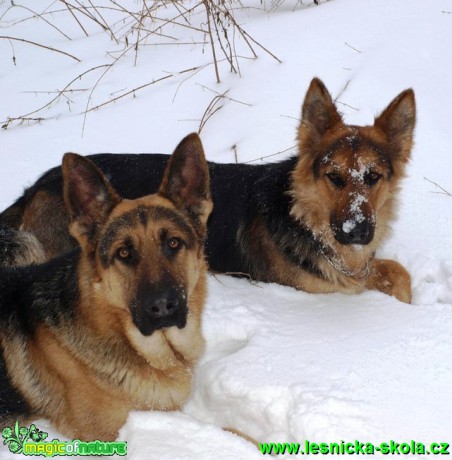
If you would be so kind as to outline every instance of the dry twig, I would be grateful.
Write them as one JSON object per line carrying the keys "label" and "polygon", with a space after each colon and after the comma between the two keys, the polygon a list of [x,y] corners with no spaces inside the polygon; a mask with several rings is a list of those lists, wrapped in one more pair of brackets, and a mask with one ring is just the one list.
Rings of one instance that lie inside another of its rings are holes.
{"label": "dry twig", "polygon": [[[212,14],[210,9],[209,2],[208,0],[204,0],[203,3],[205,7],[206,11],[207,20],[208,34],[209,35],[212,52],[213,59],[215,72],[217,81],[217,83],[220,83],[220,79],[219,75],[218,64],[216,56],[215,45],[211,29],[211,16]],[[200,127],[201,131],[202,127]]]}
{"label": "dry twig", "polygon": [[345,41],[345,45],[352,49],[353,50],[359,53],[361,53],[363,52],[358,49],[352,46],[346,42]]}
{"label": "dry twig", "polygon": [[[188,79],[208,66],[213,65],[215,72],[216,81],[220,83],[220,73],[219,64],[226,60],[229,64],[231,71],[240,74],[239,61],[250,56],[242,56],[237,52],[236,43],[237,39],[243,39],[253,58],[258,58],[255,48],[259,48],[276,60],[281,62],[274,54],[247,33],[234,17],[235,9],[246,8],[242,3],[229,0],[198,0],[188,8],[182,0],[140,0],[138,7],[131,8],[128,3],[117,0],[108,0],[101,5],[93,0],[56,0],[40,13],[21,5],[12,4],[1,17],[14,8],[21,8],[30,12],[33,16],[19,19],[15,24],[33,19],[40,19],[71,41],[71,37],[49,19],[54,15],[70,15],[74,20],[85,36],[89,36],[89,28],[85,26],[91,21],[110,35],[111,39],[125,46],[120,50],[110,51],[106,54],[113,60],[108,64],[100,65],[78,75],[61,90],[57,90],[55,97],[45,104],[27,114],[8,118],[2,125],[6,129],[13,122],[22,122],[26,120],[40,121],[45,118],[32,118],[35,114],[49,107],[63,97],[70,102],[66,95],[73,83],[88,73],[98,69],[104,69],[91,88],[85,106],[82,133],[85,127],[87,114],[147,87],[177,75],[190,73]],[[151,45],[186,44],[210,44],[212,52],[212,62],[158,78],[130,90],[114,98],[90,108],[94,92],[110,70],[125,56],[135,52],[134,64],[137,65],[139,47],[150,42],[153,37]],[[15,53],[12,41],[18,41],[59,53],[79,62],[79,58],[67,52],[27,39],[5,35],[0,37],[9,41],[13,50],[13,60],[15,64]],[[227,96],[226,92],[216,94],[210,107],[203,116],[199,129],[201,130],[214,113],[220,109],[217,104],[222,98],[246,105],[250,105]],[[169,25],[176,31],[178,27],[192,30],[195,35],[192,41],[178,41],[177,32],[174,37],[166,34]],[[197,23],[197,15],[205,10],[206,23]],[[108,11],[116,15],[114,22],[104,12]],[[162,43],[162,37],[172,41],[169,43]],[[202,35],[203,39],[196,40],[196,36]],[[168,9],[171,5],[175,10]]]}
{"label": "dry twig", "polygon": [[252,163],[252,162],[264,160],[264,159],[279,155],[293,150],[296,149],[297,146],[295,145],[293,146],[278,152],[264,156],[257,158],[244,162],[245,164],[248,163]]}
{"label": "dry twig", "polygon": [[33,45],[39,47],[65,55],[77,61],[78,62],[82,62],[78,58],[68,53],[52,47],[45,45],[32,41],[26,39],[8,36],[0,36],[0,39],[4,39],[22,42]]}
{"label": "dry twig", "polygon": [[[57,90],[57,95],[48,102],[42,106],[26,114],[14,117],[8,117],[6,121],[1,122],[3,129],[7,129],[11,123],[16,122],[21,123],[23,120],[30,119],[29,117],[49,107],[61,97],[64,93],[68,91],[69,87],[75,82],[79,80],[86,75],[91,72],[104,67],[108,66],[110,64],[105,64],[90,69],[78,75],[73,79],[61,90]],[[34,119],[33,117],[34,122],[36,120],[42,121],[45,118]]]}
{"label": "dry twig", "polygon": [[207,122],[216,112],[220,110],[223,106],[217,106],[218,103],[223,99],[225,95],[228,91],[227,91],[222,94],[216,95],[211,101],[207,107],[201,119],[200,124],[198,130],[198,134],[201,134],[201,132]]}
{"label": "dry twig", "polygon": [[448,196],[452,196],[452,194],[437,183],[425,177],[423,179],[429,182],[439,188],[442,191],[436,192],[438,191],[431,191],[431,193],[443,194]]}

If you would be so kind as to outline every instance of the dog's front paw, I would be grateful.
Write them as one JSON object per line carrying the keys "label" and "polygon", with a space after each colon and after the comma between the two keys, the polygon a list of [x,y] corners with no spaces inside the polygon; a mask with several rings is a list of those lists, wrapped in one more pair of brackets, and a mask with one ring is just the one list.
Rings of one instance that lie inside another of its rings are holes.
{"label": "dog's front paw", "polygon": [[404,267],[396,261],[376,259],[372,261],[370,273],[365,286],[369,289],[378,290],[387,294],[395,297],[401,301],[407,303],[411,303],[411,279],[410,275]]}

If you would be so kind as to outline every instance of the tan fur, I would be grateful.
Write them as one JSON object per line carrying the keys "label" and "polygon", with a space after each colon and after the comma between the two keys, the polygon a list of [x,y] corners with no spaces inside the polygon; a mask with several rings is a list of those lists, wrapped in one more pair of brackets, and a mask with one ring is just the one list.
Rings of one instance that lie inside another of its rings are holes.
{"label": "tan fur", "polygon": [[255,447],[259,449],[259,444],[257,440],[237,429],[228,427],[221,428],[225,431],[229,432],[238,436],[253,444],[254,444]]}
{"label": "tan fur", "polygon": [[395,261],[389,260],[374,259],[372,263],[372,268],[369,276],[365,284],[368,289],[374,289],[396,297],[403,302],[407,303],[411,303],[411,277],[404,267]]}

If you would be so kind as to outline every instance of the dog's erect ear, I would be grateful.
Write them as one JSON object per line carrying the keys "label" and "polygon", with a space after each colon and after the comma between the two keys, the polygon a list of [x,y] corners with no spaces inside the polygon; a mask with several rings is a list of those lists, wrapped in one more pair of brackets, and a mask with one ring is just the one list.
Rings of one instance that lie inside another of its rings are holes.
{"label": "dog's erect ear", "polygon": [[74,235],[77,239],[83,236],[89,239],[94,235],[98,226],[104,223],[113,207],[121,201],[120,197],[97,167],[89,160],[77,154],[71,153],[66,153],[63,158],[62,168],[64,187],[64,197],[65,203],[73,223],[71,229],[76,231]]}
{"label": "dog's erect ear", "polygon": [[382,130],[384,133],[388,142],[394,145],[400,153],[402,160],[406,161],[409,157],[413,140],[413,136],[416,120],[416,108],[414,90],[408,89],[398,95],[388,106],[375,120],[374,126]]}
{"label": "dog's erect ear", "polygon": [[201,224],[201,232],[204,233],[206,223],[212,209],[212,204],[210,192],[210,186],[209,171],[201,141],[199,137],[196,133],[192,133],[184,138],[179,144],[172,155],[166,168],[162,182],[159,191],[160,194],[174,203],[176,207],[182,210]]}
{"label": "dog's erect ear", "polygon": [[311,146],[319,141],[326,132],[343,121],[326,87],[320,79],[314,78],[311,82],[305,97],[302,108],[302,118],[298,134],[298,139],[304,146],[309,145]]}

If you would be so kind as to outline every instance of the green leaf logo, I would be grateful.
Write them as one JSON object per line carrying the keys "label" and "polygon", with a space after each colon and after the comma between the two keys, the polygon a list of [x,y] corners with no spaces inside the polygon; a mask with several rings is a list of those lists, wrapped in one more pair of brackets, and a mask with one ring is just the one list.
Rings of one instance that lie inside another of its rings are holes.
{"label": "green leaf logo", "polygon": [[24,443],[30,440],[37,442],[43,441],[48,437],[48,433],[40,431],[33,423],[29,428],[25,427],[19,427],[18,421],[16,421],[14,428],[8,427],[3,428],[1,434],[4,439],[3,444],[6,445],[7,443],[10,452],[18,454],[22,453]]}

